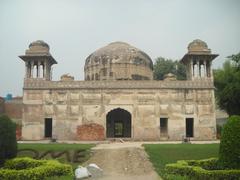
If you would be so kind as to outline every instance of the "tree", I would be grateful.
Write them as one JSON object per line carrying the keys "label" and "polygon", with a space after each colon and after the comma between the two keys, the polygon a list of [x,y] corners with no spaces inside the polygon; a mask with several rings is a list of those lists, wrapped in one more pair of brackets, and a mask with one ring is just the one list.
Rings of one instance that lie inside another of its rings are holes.
{"label": "tree", "polygon": [[237,66],[238,70],[240,67],[240,51],[238,54],[229,56],[227,57],[230,59],[234,62],[235,66]]}
{"label": "tree", "polygon": [[214,84],[216,88],[216,96],[218,105],[221,109],[225,110],[228,114],[229,115],[240,115],[240,53],[236,54],[238,55],[233,55],[228,57],[228,60],[224,63],[223,68],[224,69],[218,69],[214,71]]}
{"label": "tree", "polygon": [[8,116],[4,115],[0,116],[0,167],[2,166],[6,159],[8,159],[16,157],[17,151],[16,132],[16,124],[13,122],[11,120]]}
{"label": "tree", "polygon": [[174,61],[170,59],[166,59],[162,57],[158,57],[155,62],[153,67],[154,71],[154,79],[158,80],[162,80],[164,79],[164,75],[170,73],[175,74],[178,80],[185,80],[186,78],[186,67],[184,65],[177,61]]}
{"label": "tree", "polygon": [[240,126],[240,116],[236,116],[236,115],[230,117],[225,125],[224,125],[222,133],[221,138],[219,153],[219,164],[221,168],[234,169],[239,169],[240,167],[240,130],[239,132]]}

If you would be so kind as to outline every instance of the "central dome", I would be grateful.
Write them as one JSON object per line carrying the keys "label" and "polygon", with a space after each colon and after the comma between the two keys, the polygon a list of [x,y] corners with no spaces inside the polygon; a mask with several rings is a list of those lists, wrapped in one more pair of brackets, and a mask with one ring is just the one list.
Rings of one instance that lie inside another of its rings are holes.
{"label": "central dome", "polygon": [[85,80],[106,80],[110,79],[121,80],[147,80],[152,79],[152,74],[153,64],[151,58],[147,54],[140,50],[124,42],[113,42],[106,46],[97,50],[88,56],[85,63]]}

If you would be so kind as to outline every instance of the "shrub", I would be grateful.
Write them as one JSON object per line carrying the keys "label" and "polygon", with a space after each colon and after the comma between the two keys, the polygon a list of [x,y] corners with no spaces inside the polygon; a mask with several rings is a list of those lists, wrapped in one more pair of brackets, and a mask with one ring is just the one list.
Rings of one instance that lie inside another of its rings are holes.
{"label": "shrub", "polygon": [[16,134],[16,125],[15,123],[11,121],[9,117],[5,115],[1,115],[3,116],[0,116],[0,168],[4,163],[6,159],[8,159],[16,157],[17,153],[17,149]]}
{"label": "shrub", "polygon": [[188,180],[190,179],[186,176],[182,176],[174,174],[165,174],[164,177],[164,179],[169,180]]}
{"label": "shrub", "polygon": [[217,124],[216,128],[217,126],[217,139],[220,139],[221,138],[222,126],[222,125]]}
{"label": "shrub", "polygon": [[210,159],[196,160],[188,160],[186,161],[188,165],[193,166],[199,166],[203,168],[204,169],[210,170],[219,169],[218,164],[218,159],[216,158],[208,158]]}
{"label": "shrub", "polygon": [[220,144],[219,155],[219,166],[226,169],[240,169],[240,116],[231,116],[226,123],[223,128],[221,140]]}
{"label": "shrub", "polygon": [[63,164],[62,164],[55,160],[36,160],[27,157],[23,158],[17,158],[5,161],[4,168],[0,169],[0,179],[9,180],[15,179],[16,180],[40,180],[48,178],[52,176],[61,176],[68,175],[73,176],[73,171],[71,165]]}
{"label": "shrub", "polygon": [[5,162],[4,167],[6,169],[12,169],[19,170],[33,168],[37,167],[41,165],[42,165],[48,161],[46,160],[41,160],[43,161],[36,160],[26,157],[24,158],[16,158]]}
{"label": "shrub", "polygon": [[175,174],[190,178],[191,179],[198,180],[202,179],[215,180],[223,180],[227,179],[234,180],[239,180],[240,178],[240,169],[219,170],[214,169],[214,170],[205,169],[204,167],[210,167],[212,166],[217,167],[217,159],[216,159],[210,158],[212,159],[201,160],[181,161],[177,161],[177,163],[171,164],[167,164],[165,168],[166,172],[170,174]]}

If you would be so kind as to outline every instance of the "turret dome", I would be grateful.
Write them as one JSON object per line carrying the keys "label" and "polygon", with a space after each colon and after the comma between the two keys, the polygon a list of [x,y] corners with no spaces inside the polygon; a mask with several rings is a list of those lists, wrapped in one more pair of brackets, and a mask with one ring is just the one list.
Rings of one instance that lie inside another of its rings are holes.
{"label": "turret dome", "polygon": [[36,40],[38,41],[35,41],[31,43],[30,42],[29,48],[30,49],[26,50],[26,55],[47,55],[51,54],[49,52],[49,45],[45,42],[41,40]]}
{"label": "turret dome", "polygon": [[204,53],[209,54],[211,53],[211,50],[209,49],[207,44],[205,44],[207,43],[199,39],[195,39],[197,40],[193,40],[190,44],[189,42],[188,48],[188,52],[191,54],[197,54],[202,53],[200,54]]}

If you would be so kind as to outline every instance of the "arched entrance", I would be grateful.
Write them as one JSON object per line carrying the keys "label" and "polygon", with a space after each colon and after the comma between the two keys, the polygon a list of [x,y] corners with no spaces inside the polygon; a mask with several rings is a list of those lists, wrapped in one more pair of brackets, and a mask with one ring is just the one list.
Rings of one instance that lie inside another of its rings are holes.
{"label": "arched entrance", "polygon": [[127,111],[123,109],[119,108],[118,108],[109,112],[106,117],[106,132],[107,138],[124,137],[131,137],[131,114]]}

